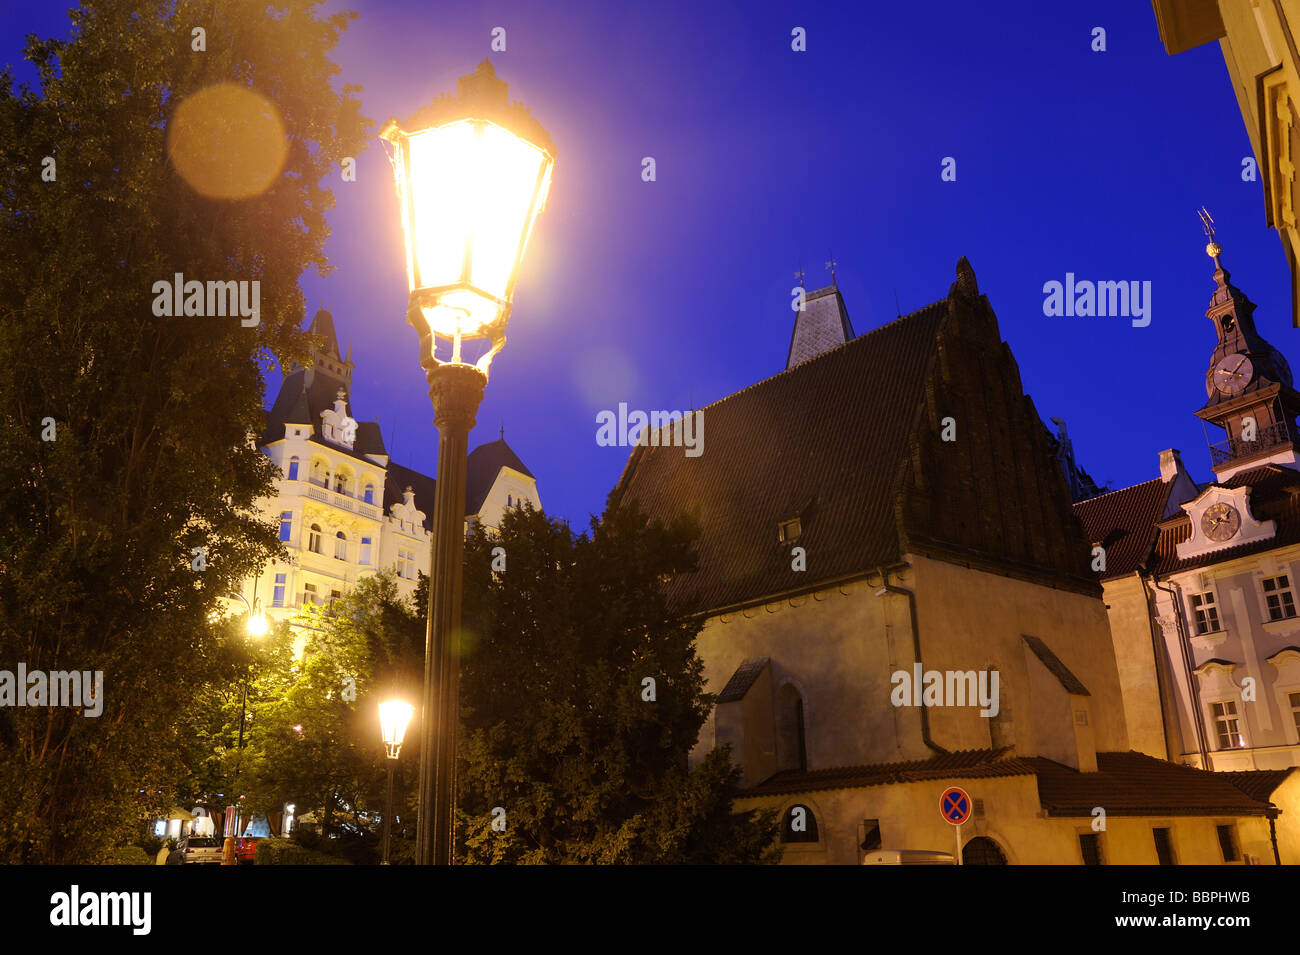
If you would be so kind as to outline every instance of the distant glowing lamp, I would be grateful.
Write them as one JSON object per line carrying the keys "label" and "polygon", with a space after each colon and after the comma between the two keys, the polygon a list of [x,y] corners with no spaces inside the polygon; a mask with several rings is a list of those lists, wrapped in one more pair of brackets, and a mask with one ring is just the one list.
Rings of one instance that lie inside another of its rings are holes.
{"label": "distant glowing lamp", "polygon": [[402,214],[410,295],[407,320],[420,332],[422,364],[427,368],[444,363],[434,355],[438,337],[451,343],[451,363],[460,364],[462,341],[486,338],[491,348],[472,364],[486,376],[491,359],[505,344],[504,330],[510,312],[514,289],[527,242],[548,195],[555,150],[548,134],[520,103],[507,104],[507,88],[486,58],[475,72],[459,79],[456,98],[445,94],[404,122],[391,119],[378,134],[393,146],[392,156]]}
{"label": "distant glowing lamp", "polygon": [[259,638],[265,635],[269,629],[269,622],[261,608],[260,597],[255,602],[246,624],[246,633],[255,638]]}

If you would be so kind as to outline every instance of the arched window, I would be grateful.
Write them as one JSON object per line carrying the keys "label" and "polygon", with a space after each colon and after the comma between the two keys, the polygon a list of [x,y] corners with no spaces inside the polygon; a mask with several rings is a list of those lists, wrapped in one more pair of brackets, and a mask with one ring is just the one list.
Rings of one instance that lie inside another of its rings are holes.
{"label": "arched window", "polygon": [[966,865],[1007,865],[1007,860],[1005,855],[995,841],[987,837],[979,836],[968,841],[962,851],[962,862]]}
{"label": "arched window", "polygon": [[335,558],[341,560],[347,560],[347,539],[346,534],[342,531],[336,532]]}
{"label": "arched window", "polygon": [[508,493],[507,500],[507,506],[513,506],[513,500],[512,496]]}
{"label": "arched window", "polygon": [[319,524],[311,524],[309,531],[308,549],[315,553],[322,553],[322,543],[321,528]]}
{"label": "arched window", "polygon": [[336,492],[342,494],[346,494],[348,485],[348,473],[340,471],[336,476],[335,489]]}
{"label": "arched window", "polygon": [[775,720],[778,771],[806,771],[807,765],[803,699],[796,687],[788,683],[777,693]]}
{"label": "arched window", "polygon": [[782,842],[791,843],[806,843],[819,841],[819,834],[817,822],[811,808],[802,804],[796,804],[785,812],[782,823]]}
{"label": "arched window", "polygon": [[365,487],[364,492],[364,502],[368,504],[374,504],[374,486],[372,483],[368,483]]}
{"label": "arched window", "polygon": [[294,456],[290,458],[287,479],[297,481],[298,479],[299,466],[300,462],[298,456]]}

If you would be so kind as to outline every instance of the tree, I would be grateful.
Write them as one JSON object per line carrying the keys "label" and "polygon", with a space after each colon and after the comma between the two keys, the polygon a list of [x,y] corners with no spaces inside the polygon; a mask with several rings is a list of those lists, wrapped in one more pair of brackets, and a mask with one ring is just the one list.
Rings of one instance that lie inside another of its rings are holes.
{"label": "tree", "polygon": [[458,856],[472,862],[562,863],[752,863],[779,858],[773,811],[731,812],[740,774],[724,749],[714,749],[692,770],[687,761],[713,700],[703,689],[702,665],[694,649],[700,621],[669,612],[664,580],[693,566],[694,529],[688,523],[652,524],[634,507],[611,499],[602,518],[581,536],[528,505],[506,512],[497,537],[476,528],[466,544],[458,792]]}
{"label": "tree", "polygon": [[[306,361],[299,276],[306,267],[327,271],[323,250],[332,195],[321,181],[360,149],[367,126],[351,86],[334,91],[331,51],[353,13],[317,18],[317,2],[87,0],[74,12],[71,41],[29,39],[25,55],[39,70],[39,91],[15,87],[8,71],[0,73],[0,661],[43,670],[103,671],[103,715],[86,718],[74,707],[0,707],[0,862],[92,862],[132,830],[147,807],[138,794],[169,788],[179,769],[169,733],[186,705],[209,684],[220,633],[207,620],[218,600],[279,550],[273,528],[255,515],[255,501],[273,491],[274,468],[251,439],[262,431],[265,356]],[[159,317],[154,286],[178,273],[188,280],[260,282],[260,324],[246,327],[240,317]],[[167,155],[168,136],[198,171],[237,181],[264,146],[285,147],[283,163],[262,190],[238,199],[214,198],[195,172]],[[266,109],[242,115],[202,111],[181,136],[176,120],[183,105],[222,82],[261,92]],[[274,111],[284,132],[265,139]]]}
{"label": "tree", "polygon": [[[270,813],[288,801],[317,815],[325,837],[350,836],[372,845],[383,805],[386,768],[378,721],[378,704],[392,695],[419,704],[424,638],[423,623],[410,602],[402,597],[390,570],[365,579],[325,609],[309,608],[294,621],[307,636],[301,657],[277,654],[274,663],[261,669],[252,685],[249,726],[245,760],[245,811]],[[418,766],[418,750],[410,739],[403,747],[403,767]]]}

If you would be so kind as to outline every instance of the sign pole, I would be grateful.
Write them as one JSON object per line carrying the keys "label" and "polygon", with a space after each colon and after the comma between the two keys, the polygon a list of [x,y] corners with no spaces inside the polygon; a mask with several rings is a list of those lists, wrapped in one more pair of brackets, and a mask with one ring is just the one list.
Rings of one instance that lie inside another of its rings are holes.
{"label": "sign pole", "polygon": [[961,824],[954,825],[956,836],[956,865],[962,865],[961,845]]}

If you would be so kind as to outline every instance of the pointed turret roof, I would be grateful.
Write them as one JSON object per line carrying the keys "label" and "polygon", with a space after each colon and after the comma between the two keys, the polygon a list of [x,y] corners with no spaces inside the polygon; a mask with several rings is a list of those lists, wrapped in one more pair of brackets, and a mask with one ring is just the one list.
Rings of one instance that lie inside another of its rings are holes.
{"label": "pointed turret roof", "polygon": [[341,359],[337,338],[331,313],[321,308],[314,317],[309,328],[309,332],[323,336],[325,342],[319,352],[335,359]]}
{"label": "pointed turret roof", "polygon": [[847,311],[837,286],[833,285],[806,293],[803,311],[797,311],[787,358],[787,370],[851,340],[855,337]]}

